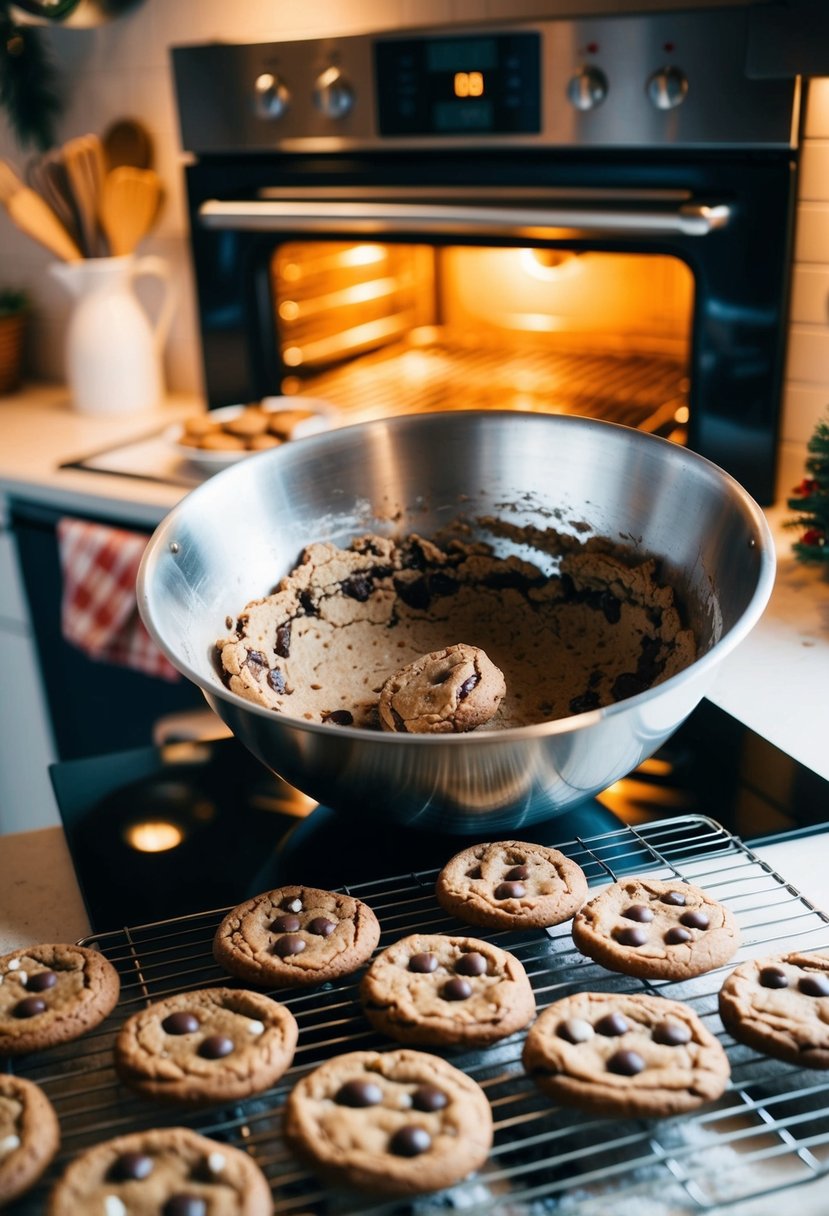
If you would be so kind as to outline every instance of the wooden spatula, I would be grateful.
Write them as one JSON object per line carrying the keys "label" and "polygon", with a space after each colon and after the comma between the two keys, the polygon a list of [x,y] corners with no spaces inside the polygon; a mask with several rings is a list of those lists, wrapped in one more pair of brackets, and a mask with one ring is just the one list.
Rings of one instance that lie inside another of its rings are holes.
{"label": "wooden spatula", "polygon": [[151,228],[158,213],[161,199],[161,180],[154,171],[127,166],[120,166],[111,170],[105,177],[99,208],[99,218],[113,255],[120,256],[133,252],[140,241]]}
{"label": "wooden spatula", "polygon": [[104,254],[98,220],[98,213],[105,171],[103,150],[98,136],[91,134],[70,139],[60,150],[66,170],[67,181],[77,209],[82,240],[88,257]]}
{"label": "wooden spatula", "polygon": [[62,260],[73,261],[82,259],[82,253],[55,213],[40,195],[23,183],[11,167],[5,162],[0,161],[0,201],[17,227],[45,247]]}

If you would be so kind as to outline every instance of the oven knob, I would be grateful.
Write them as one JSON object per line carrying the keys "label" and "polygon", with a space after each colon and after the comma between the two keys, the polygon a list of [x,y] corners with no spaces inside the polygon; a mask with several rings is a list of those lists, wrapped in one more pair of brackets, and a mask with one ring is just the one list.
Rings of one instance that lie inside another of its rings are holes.
{"label": "oven knob", "polygon": [[284,82],[279,76],[267,72],[259,75],[255,81],[254,90],[254,108],[258,117],[266,119],[278,119],[286,112],[290,101],[290,93]]}
{"label": "oven knob", "polygon": [[354,93],[351,85],[343,76],[339,68],[332,65],[322,72],[316,82],[314,93],[314,100],[317,107],[327,118],[340,118],[348,114],[352,108],[354,100]]}
{"label": "oven knob", "polygon": [[676,67],[666,67],[654,73],[647,82],[646,90],[651,101],[658,110],[669,110],[677,107],[684,101],[688,91],[688,80],[684,73]]}
{"label": "oven knob", "polygon": [[602,71],[594,67],[583,67],[579,73],[570,78],[567,88],[567,94],[570,101],[577,110],[588,111],[597,107],[605,100],[608,90],[608,80]]}

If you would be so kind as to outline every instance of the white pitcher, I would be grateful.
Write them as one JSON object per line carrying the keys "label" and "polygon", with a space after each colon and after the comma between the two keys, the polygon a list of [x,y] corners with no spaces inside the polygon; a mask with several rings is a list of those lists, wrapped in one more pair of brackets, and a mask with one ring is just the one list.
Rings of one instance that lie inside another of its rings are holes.
{"label": "white pitcher", "polygon": [[[155,254],[139,257],[129,255],[52,264],[52,272],[76,298],[66,336],[66,373],[75,409],[86,414],[121,414],[154,409],[163,396],[162,352],[174,309],[174,293],[170,265]],[[163,299],[153,323],[132,288],[135,279],[144,276],[157,277],[164,285]]]}

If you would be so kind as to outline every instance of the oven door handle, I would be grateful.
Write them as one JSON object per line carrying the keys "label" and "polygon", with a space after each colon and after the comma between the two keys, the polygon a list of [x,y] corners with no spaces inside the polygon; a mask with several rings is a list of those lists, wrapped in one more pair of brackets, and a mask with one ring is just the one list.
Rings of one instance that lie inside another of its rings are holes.
{"label": "oven door handle", "polygon": [[468,206],[408,203],[286,201],[264,200],[233,201],[207,200],[198,208],[199,221],[204,228],[273,232],[286,231],[314,234],[371,235],[419,234],[434,230],[453,235],[486,234],[504,236],[534,236],[542,239],[559,235],[562,230],[606,234],[680,234],[686,236],[704,236],[729,224],[732,212],[728,204],[683,203],[673,208],[638,207],[634,209],[574,205],[548,208]]}

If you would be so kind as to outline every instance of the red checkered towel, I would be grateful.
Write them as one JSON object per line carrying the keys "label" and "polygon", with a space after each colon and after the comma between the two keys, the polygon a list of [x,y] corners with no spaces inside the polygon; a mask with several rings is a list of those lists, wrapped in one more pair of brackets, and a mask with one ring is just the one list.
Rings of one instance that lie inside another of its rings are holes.
{"label": "red checkered towel", "polygon": [[57,531],[63,580],[61,622],[63,637],[94,660],[125,666],[173,682],[181,676],[150,638],[138,614],[135,585],[139,564],[147,543],[147,536],[86,521],[64,518],[58,522]]}

